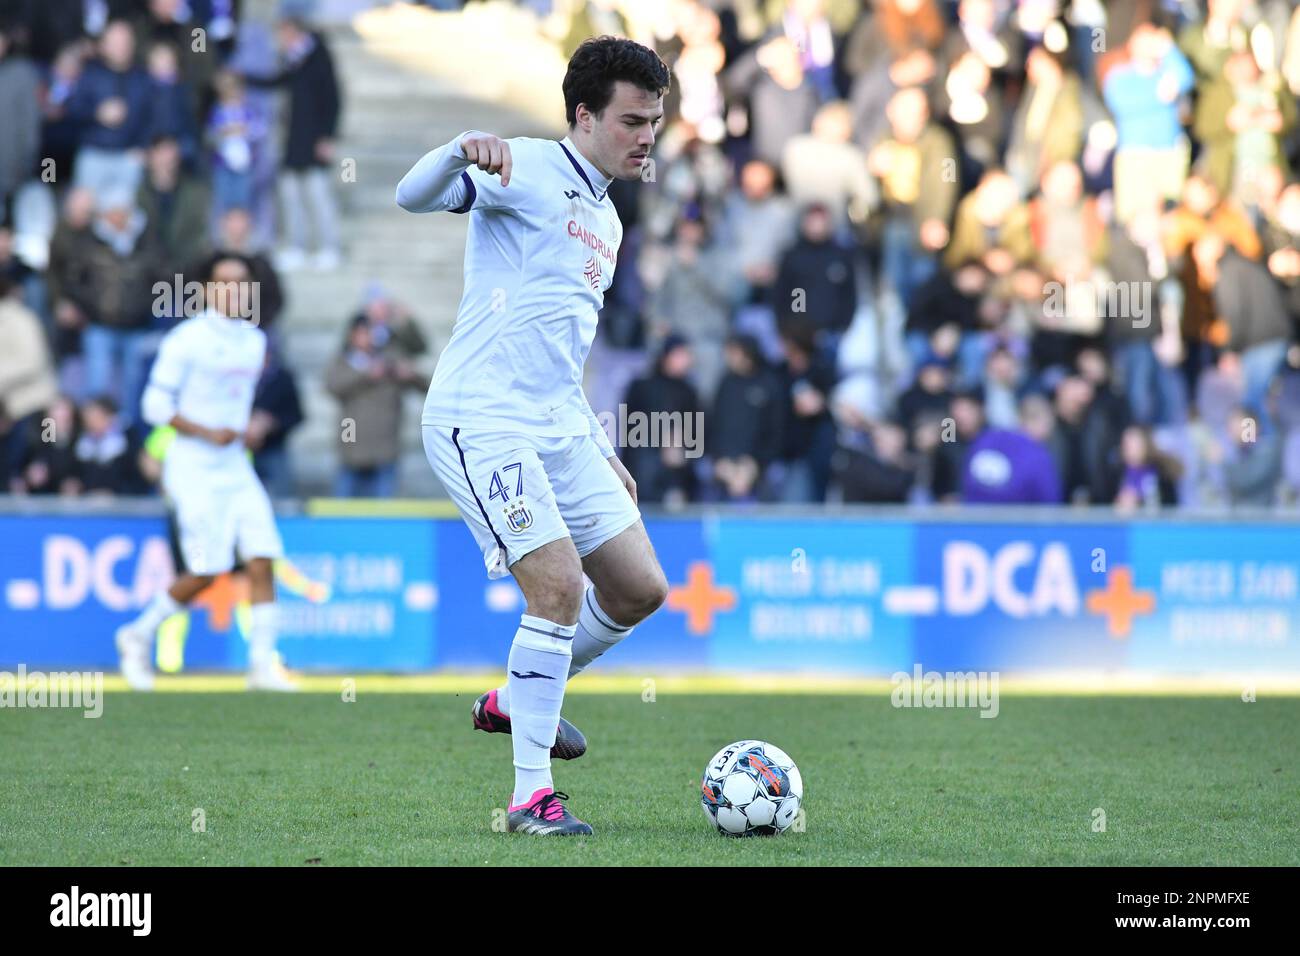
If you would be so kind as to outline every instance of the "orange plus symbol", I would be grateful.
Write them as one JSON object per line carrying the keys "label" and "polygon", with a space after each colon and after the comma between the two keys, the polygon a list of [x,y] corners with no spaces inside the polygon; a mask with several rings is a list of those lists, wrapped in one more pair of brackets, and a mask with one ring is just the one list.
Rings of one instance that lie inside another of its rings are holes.
{"label": "orange plus symbol", "polygon": [[192,603],[196,606],[206,608],[208,612],[208,625],[214,632],[224,632],[229,630],[236,605],[248,597],[247,577],[227,572],[217,576],[212,584]]}
{"label": "orange plus symbol", "polygon": [[689,564],[686,584],[671,587],[666,603],[670,610],[686,612],[687,618],[687,629],[691,634],[702,635],[711,631],[714,611],[728,611],[735,608],[737,601],[735,590],[725,586],[715,586],[713,580],[713,568],[709,562],[698,561]]}
{"label": "orange plus symbol", "polygon": [[1108,576],[1106,589],[1093,589],[1087,594],[1086,607],[1089,612],[1107,615],[1109,635],[1117,640],[1129,635],[1134,615],[1149,614],[1154,610],[1155,604],[1154,592],[1148,590],[1134,591],[1132,569],[1117,565]]}

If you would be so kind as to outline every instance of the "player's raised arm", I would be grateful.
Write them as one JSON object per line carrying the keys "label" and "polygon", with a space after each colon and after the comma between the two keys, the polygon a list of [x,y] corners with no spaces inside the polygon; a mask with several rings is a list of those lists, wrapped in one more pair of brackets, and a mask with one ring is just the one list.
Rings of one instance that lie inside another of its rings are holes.
{"label": "player's raised arm", "polygon": [[396,190],[396,204],[409,211],[422,213],[438,211],[467,212],[472,208],[497,207],[511,205],[508,189],[513,171],[513,159],[510,143],[494,135],[477,131],[466,131],[446,144],[424,155],[400,181]]}

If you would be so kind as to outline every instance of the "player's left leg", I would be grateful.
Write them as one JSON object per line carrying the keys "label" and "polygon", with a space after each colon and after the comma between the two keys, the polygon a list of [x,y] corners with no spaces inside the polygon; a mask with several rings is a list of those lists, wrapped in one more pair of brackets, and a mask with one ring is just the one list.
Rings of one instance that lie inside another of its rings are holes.
{"label": "player's left leg", "polygon": [[668,586],[642,521],[639,520],[583,557],[584,572],[593,584],[586,589],[579,615],[569,675],[570,679],[611,648],[629,636],[634,626],[658,609],[666,601]]}
{"label": "player's left leg", "polygon": [[247,560],[246,569],[250,587],[251,616],[248,686],[250,690],[295,691],[299,688],[284,675],[276,648],[278,637],[278,605],[275,598],[272,557],[258,557]]}
{"label": "player's left leg", "polygon": [[234,497],[232,510],[235,523],[238,553],[246,558],[246,571],[249,581],[251,609],[250,616],[248,686],[250,690],[293,691],[299,688],[285,676],[276,647],[279,634],[279,608],[275,593],[273,563],[285,554],[270,501],[263,487],[250,468],[247,481]]}
{"label": "player's left leg", "polygon": [[[592,582],[583,592],[573,643],[569,679],[587,667],[592,661],[629,636],[634,626],[661,606],[667,595],[667,583],[637,509],[621,480],[589,437],[574,438],[547,459],[548,473],[562,518],[569,529],[586,575]],[[495,703],[504,713],[509,714],[509,687],[498,689]]]}
{"label": "player's left leg", "polygon": [[[569,672],[570,679],[631,634],[633,627],[663,604],[669,588],[637,508],[618,476],[589,437],[577,438],[547,463],[559,510],[571,533],[586,576],[593,582],[585,588],[578,616]],[[509,700],[498,695],[499,702],[508,712]]]}

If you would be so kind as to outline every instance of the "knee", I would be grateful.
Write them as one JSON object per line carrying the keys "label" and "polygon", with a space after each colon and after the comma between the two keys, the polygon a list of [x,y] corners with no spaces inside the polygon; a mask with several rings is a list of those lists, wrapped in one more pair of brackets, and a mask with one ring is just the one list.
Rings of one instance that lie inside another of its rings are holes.
{"label": "knee", "polygon": [[669,591],[669,586],[662,570],[656,567],[656,572],[652,577],[644,594],[643,617],[647,617],[659,609],[666,601]]}
{"label": "knee", "polygon": [[579,565],[571,570],[555,574],[539,592],[528,596],[526,614],[566,626],[576,623],[583,595],[584,585],[581,569]]}
{"label": "knee", "polygon": [[632,626],[647,618],[662,606],[666,600],[669,588],[662,570],[656,567],[655,571],[633,585],[629,585],[618,601],[618,611],[614,616],[617,623],[626,626]]}

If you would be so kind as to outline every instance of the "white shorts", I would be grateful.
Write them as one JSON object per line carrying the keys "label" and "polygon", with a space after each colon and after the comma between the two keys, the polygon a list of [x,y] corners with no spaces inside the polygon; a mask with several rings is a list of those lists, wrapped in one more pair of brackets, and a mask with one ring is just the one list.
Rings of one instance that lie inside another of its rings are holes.
{"label": "white shorts", "polygon": [[571,536],[579,556],[585,556],[641,519],[635,503],[591,437],[539,437],[425,424],[422,428],[424,446],[430,463],[480,545],[489,578],[505,577],[510,566],[527,554],[555,540]]}
{"label": "white shorts", "polygon": [[180,549],[187,572],[200,575],[215,575],[231,570],[234,565],[236,552],[245,561],[257,558],[283,558],[283,543],[276,524],[272,507],[265,489],[250,467],[247,474],[220,481],[206,480],[183,481],[174,476],[166,483],[166,490],[175,512]]}

